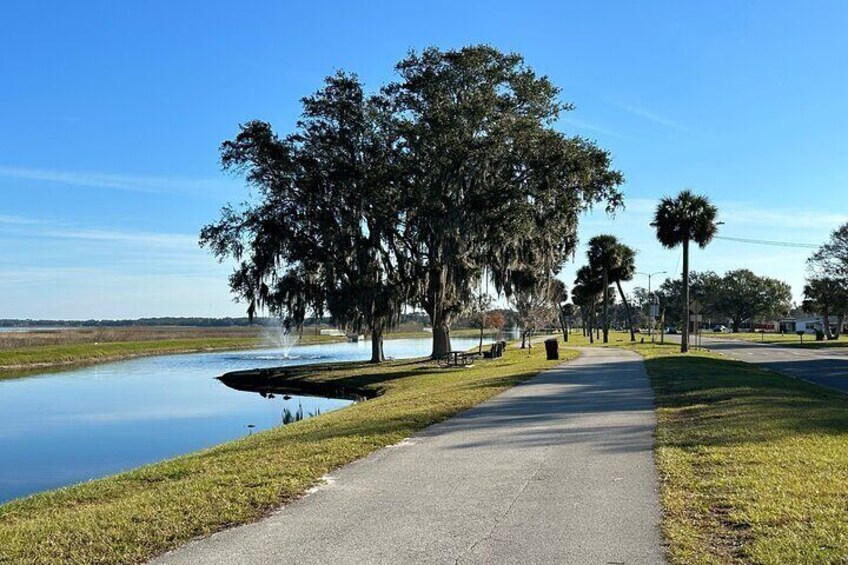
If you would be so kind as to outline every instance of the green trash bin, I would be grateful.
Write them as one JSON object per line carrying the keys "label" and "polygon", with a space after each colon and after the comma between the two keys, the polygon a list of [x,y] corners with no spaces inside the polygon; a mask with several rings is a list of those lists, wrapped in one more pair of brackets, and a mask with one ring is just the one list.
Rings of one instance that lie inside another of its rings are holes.
{"label": "green trash bin", "polygon": [[558,347],[558,341],[554,338],[544,340],[547,358],[549,360],[559,360]]}

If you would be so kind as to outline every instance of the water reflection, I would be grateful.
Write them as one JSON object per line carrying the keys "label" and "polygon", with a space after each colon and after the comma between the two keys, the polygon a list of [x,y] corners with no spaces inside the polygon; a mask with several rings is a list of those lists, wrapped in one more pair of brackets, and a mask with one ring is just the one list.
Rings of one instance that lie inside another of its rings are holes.
{"label": "water reflection", "polygon": [[[258,350],[151,357],[0,381],[0,503],[21,496],[111,474],[248,435],[283,423],[287,409],[292,417],[327,412],[349,405],[353,399],[324,392],[311,396],[298,391],[275,391],[236,390],[213,378],[231,371],[312,364],[321,362],[367,360],[370,355],[370,342],[296,346],[288,350]],[[431,347],[428,339],[386,341],[386,355],[403,359],[427,355]],[[469,348],[477,344],[475,339],[454,339],[455,348]]]}

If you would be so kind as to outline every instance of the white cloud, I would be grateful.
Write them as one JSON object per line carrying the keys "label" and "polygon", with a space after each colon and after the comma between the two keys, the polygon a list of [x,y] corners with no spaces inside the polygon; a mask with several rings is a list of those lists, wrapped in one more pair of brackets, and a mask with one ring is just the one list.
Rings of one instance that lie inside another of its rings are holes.
{"label": "white cloud", "polygon": [[180,177],[128,175],[97,172],[63,171],[4,166],[0,166],[0,177],[23,180],[40,181],[78,186],[150,193],[202,193],[227,187],[232,184],[223,179],[195,179]]}

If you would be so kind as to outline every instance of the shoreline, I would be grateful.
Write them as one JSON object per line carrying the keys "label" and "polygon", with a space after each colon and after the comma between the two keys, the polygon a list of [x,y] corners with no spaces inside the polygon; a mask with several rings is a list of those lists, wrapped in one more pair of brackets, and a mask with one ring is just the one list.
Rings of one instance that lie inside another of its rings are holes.
{"label": "shoreline", "polygon": [[[259,337],[207,337],[159,340],[119,341],[96,343],[79,343],[64,345],[31,346],[18,348],[0,349],[0,381],[29,377],[39,374],[153,356],[259,349],[272,349],[278,346],[264,344]],[[345,342],[346,337],[308,334],[300,337],[296,345],[314,345]],[[432,335],[428,331],[414,332],[401,332],[386,335],[385,340],[426,338]],[[475,337],[480,334],[478,330],[459,329],[451,334],[456,337]],[[4,361],[11,358],[33,358],[29,361],[9,363]],[[490,336],[495,332],[485,332],[484,337]]]}

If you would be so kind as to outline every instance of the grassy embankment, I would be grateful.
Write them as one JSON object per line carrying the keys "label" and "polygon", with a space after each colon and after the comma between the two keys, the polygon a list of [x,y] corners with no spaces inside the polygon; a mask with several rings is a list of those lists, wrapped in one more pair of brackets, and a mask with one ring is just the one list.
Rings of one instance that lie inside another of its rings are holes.
{"label": "grassy embankment", "polygon": [[677,344],[628,346],[643,355],[656,395],[658,420],[656,458],[661,479],[661,493],[664,510],[663,527],[672,564],[736,564],[845,563],[848,550],[848,396],[708,352],[679,355]]}
{"label": "grassy embankment", "polygon": [[252,521],[303,492],[333,469],[394,443],[419,430],[473,406],[557,363],[545,360],[544,347],[534,347],[531,353],[510,347],[503,359],[480,361],[468,369],[442,369],[422,360],[394,361],[378,367],[360,362],[332,370],[318,366],[307,378],[353,389],[364,387],[384,392],[377,398],[336,411],[199,452],[115,476],[26,498],[0,506],[0,563],[137,563],[192,539],[240,523]]}

